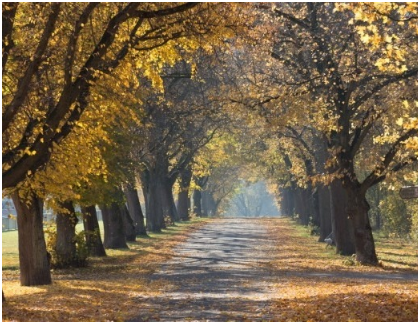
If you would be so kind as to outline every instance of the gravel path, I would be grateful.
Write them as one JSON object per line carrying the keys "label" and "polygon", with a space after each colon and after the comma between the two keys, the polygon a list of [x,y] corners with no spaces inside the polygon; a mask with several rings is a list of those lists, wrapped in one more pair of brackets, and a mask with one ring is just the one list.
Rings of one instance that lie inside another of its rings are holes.
{"label": "gravel path", "polygon": [[221,221],[216,221],[191,234],[190,238],[176,249],[176,255],[153,275],[153,279],[161,279],[166,286],[166,290],[158,297],[138,299],[146,302],[147,308],[131,321],[198,321],[255,320],[268,319],[268,307],[273,296],[271,291],[273,280],[269,272],[258,265],[269,261],[268,255],[265,251],[269,244],[267,231],[261,220],[253,219],[225,219]]}

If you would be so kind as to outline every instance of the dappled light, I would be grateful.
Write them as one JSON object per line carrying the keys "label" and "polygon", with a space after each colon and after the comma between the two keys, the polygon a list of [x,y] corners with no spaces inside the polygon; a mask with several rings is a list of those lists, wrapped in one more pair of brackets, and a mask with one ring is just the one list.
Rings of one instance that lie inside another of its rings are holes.
{"label": "dappled light", "polygon": [[418,252],[418,2],[364,3],[276,2],[2,2],[2,239],[3,321],[343,321],[412,321],[417,315]]}

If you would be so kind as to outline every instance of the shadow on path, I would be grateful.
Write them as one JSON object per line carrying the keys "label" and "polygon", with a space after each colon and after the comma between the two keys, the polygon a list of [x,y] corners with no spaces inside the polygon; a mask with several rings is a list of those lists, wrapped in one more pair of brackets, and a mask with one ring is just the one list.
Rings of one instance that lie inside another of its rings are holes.
{"label": "shadow on path", "polygon": [[272,316],[273,307],[278,300],[285,303],[275,288],[275,284],[290,277],[301,277],[330,280],[334,278],[371,280],[418,280],[418,275],[412,274],[399,274],[348,272],[316,271],[275,271],[270,268],[271,256],[270,247],[274,247],[261,220],[240,218],[238,219],[226,219],[211,223],[190,235],[189,239],[175,250],[175,256],[152,275],[152,280],[161,281],[164,286],[162,294],[156,297],[139,297],[138,300],[144,304],[144,310],[129,322],[144,321],[258,321],[274,320],[278,316]]}
{"label": "shadow on path", "polygon": [[268,306],[273,295],[270,291],[270,272],[259,265],[270,261],[268,254],[263,252],[263,246],[269,243],[267,232],[264,226],[260,225],[260,221],[248,219],[226,219],[209,224],[191,235],[189,239],[178,248],[174,257],[153,274],[152,279],[163,279],[166,283],[167,289],[161,296],[152,298],[142,298],[148,308],[141,315],[129,321],[173,321],[177,320],[224,321],[229,318],[254,320]]}

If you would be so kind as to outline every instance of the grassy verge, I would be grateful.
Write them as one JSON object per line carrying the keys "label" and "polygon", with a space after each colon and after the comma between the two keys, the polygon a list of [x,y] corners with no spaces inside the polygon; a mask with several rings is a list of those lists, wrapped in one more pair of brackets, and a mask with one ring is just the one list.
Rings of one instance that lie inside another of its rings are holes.
{"label": "grassy verge", "polygon": [[[402,240],[395,238],[389,238],[379,233],[374,233],[376,251],[380,264],[384,270],[393,271],[414,271],[418,272],[418,246],[416,242]],[[331,265],[337,268],[343,268],[355,264],[350,257],[345,256],[341,256],[335,253],[335,247],[330,247],[326,248],[324,243],[317,243],[318,236],[311,236],[309,230],[305,227],[297,224],[293,221],[287,218],[282,218],[289,226],[293,228],[297,237],[304,238],[306,241],[298,241],[303,244],[309,243],[309,253],[318,263],[318,259],[325,266]],[[367,270],[380,270],[380,268],[374,268],[356,265],[358,269]],[[326,261],[331,261],[328,265]],[[320,260],[325,259],[325,262]]]}
{"label": "grassy verge", "polygon": [[89,266],[85,268],[58,270],[52,271],[53,285],[33,287],[20,287],[18,270],[3,270],[3,288],[7,301],[3,306],[3,321],[122,321],[136,314],[144,304],[141,298],[156,295],[170,286],[163,280],[150,280],[149,275],[165,261],[173,255],[173,250],[176,245],[185,240],[190,232],[205,224],[209,219],[198,219],[188,222],[183,222],[169,228],[158,234],[151,234],[146,238],[138,238],[136,242],[129,243],[129,250],[107,250],[108,257],[102,258],[92,258],[89,262]]}
{"label": "grassy verge", "polygon": [[[418,274],[416,248],[408,244],[403,244],[398,241],[384,239],[377,237],[376,248],[383,267],[360,266],[351,261],[346,261],[351,257],[345,257],[335,254],[335,248],[325,249],[325,244],[317,242],[317,237],[309,235],[306,228],[297,225],[292,221],[286,218],[273,219],[268,222],[272,245],[269,249],[271,261],[268,265],[271,275],[276,277],[276,281],[273,290],[276,298],[270,310],[274,312],[275,320],[282,321],[393,321],[415,321],[418,314],[418,281],[409,277]],[[403,275],[399,273],[408,273]]]}

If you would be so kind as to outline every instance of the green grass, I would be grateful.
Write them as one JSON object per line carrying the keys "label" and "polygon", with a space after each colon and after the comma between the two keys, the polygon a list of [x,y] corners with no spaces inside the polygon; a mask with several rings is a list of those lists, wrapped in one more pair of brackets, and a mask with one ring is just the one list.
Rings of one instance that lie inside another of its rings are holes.
{"label": "green grass", "polygon": [[18,269],[19,265],[18,250],[18,234],[17,230],[11,231],[2,232],[2,269],[9,269],[14,270]]}
{"label": "green grass", "polygon": [[[398,238],[388,237],[380,232],[373,232],[375,243],[376,252],[379,260],[382,263],[383,267],[404,270],[418,270],[418,245],[416,241],[406,240]],[[310,229],[305,226],[301,226],[292,220],[292,224],[298,232],[298,235],[303,238],[318,239],[318,236],[312,236],[310,233]],[[335,251],[335,247],[331,248],[331,247],[326,248],[324,247],[323,256],[326,257],[332,258],[336,256]]]}

